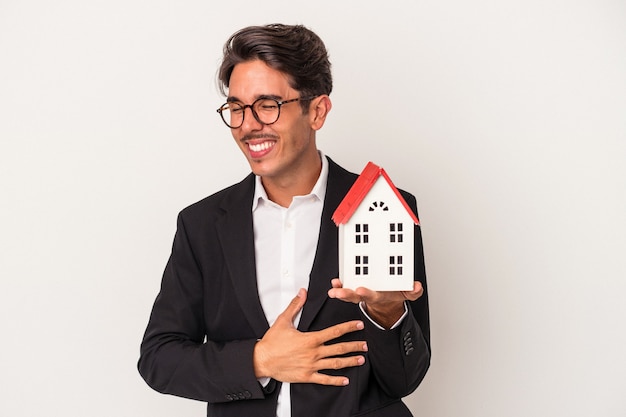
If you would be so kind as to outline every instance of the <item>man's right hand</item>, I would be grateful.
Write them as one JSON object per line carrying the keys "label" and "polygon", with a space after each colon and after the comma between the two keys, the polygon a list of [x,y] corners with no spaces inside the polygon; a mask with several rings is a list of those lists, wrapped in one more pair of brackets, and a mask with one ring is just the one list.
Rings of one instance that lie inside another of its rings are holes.
{"label": "man's right hand", "polygon": [[335,370],[362,365],[366,362],[364,356],[358,355],[343,357],[338,356],[356,352],[366,352],[368,348],[365,341],[342,342],[328,345],[324,344],[347,333],[364,329],[363,321],[352,321],[338,324],[319,331],[309,332],[299,332],[294,325],[294,319],[303,307],[306,300],[306,290],[301,289],[296,297],[292,300],[283,313],[279,315],[274,323],[255,347],[253,357],[255,374],[257,378],[270,377],[282,382],[297,383],[314,383],[324,385],[345,386],[350,382],[346,376],[332,376],[317,372],[328,368]]}

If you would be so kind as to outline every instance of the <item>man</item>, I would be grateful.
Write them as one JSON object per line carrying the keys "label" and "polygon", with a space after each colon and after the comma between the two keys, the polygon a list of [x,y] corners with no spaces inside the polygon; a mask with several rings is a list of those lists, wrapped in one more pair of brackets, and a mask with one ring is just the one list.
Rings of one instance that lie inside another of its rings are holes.
{"label": "man", "polygon": [[[365,288],[343,289],[338,276],[337,230],[330,217],[356,178],[318,151],[315,137],[331,109],[332,78],[326,48],[317,35],[302,26],[270,25],[244,28],[227,40],[219,76],[227,101],[218,111],[251,166],[252,173],[242,181],[181,211],[172,251],[141,347],[138,369],[147,383],[157,391],[208,402],[208,416],[267,417],[412,416],[400,399],[416,389],[430,365],[428,308],[421,236],[416,226],[415,281],[413,292],[375,292]],[[415,197],[402,192],[412,209],[416,212]]]}

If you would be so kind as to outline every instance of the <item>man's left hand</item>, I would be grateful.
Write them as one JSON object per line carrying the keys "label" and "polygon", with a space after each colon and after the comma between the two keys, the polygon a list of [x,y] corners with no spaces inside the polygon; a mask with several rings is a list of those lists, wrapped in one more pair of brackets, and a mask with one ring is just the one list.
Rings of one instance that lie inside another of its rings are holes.
{"label": "man's left hand", "polygon": [[421,283],[417,281],[414,282],[414,286],[412,291],[375,291],[362,287],[357,288],[354,290],[343,288],[340,278],[336,278],[331,281],[332,287],[328,292],[328,297],[357,304],[363,302],[365,311],[373,320],[384,328],[388,329],[396,323],[404,313],[404,301],[416,301],[423,293],[423,289]]}

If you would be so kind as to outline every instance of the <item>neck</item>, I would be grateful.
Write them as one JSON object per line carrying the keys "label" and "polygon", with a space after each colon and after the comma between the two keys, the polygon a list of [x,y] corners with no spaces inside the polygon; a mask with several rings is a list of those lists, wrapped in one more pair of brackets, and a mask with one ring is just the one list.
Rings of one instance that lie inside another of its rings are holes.
{"label": "neck", "polygon": [[319,154],[316,153],[317,157],[308,168],[287,178],[283,177],[279,178],[265,177],[261,178],[264,188],[269,199],[275,203],[283,207],[289,207],[294,197],[299,196],[306,195],[310,193],[318,180],[321,172],[322,164]]}

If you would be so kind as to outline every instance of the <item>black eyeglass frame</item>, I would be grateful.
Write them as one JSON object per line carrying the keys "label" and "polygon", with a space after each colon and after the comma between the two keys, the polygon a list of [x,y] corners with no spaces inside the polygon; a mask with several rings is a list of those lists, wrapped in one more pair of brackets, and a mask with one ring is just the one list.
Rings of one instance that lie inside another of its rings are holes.
{"label": "black eyeglass frame", "polygon": [[[252,114],[256,121],[263,125],[271,125],[275,123],[279,120],[282,105],[287,104],[294,102],[301,101],[306,101],[313,100],[319,96],[313,96],[309,97],[300,97],[292,99],[280,101],[270,97],[261,97],[257,99],[251,104],[243,104],[241,109],[242,113],[241,123],[237,126],[231,126],[226,120],[223,113],[226,107],[232,104],[238,102],[226,102],[216,110],[220,115],[224,123],[231,129],[236,129],[240,128],[243,124],[245,117],[245,112],[246,108],[250,108]],[[254,109],[254,105],[258,102],[264,100],[271,100],[276,102],[278,109],[278,113],[276,119],[272,123],[266,123],[261,121],[257,113]]]}

